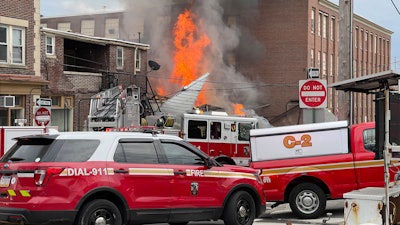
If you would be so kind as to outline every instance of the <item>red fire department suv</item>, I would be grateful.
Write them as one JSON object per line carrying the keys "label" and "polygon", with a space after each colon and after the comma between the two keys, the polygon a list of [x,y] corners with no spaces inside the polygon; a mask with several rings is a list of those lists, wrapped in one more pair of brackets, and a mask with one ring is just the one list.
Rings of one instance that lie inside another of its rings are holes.
{"label": "red fire department suv", "polygon": [[223,219],[226,225],[252,225],[254,218],[264,211],[265,205],[261,181],[256,171],[250,168],[226,165],[222,166],[192,145],[175,136],[135,132],[71,132],[69,133],[47,134],[19,137],[17,143],[0,159],[0,223],[31,224],[77,224],[81,225],[96,224],[123,225],[166,222],[172,224],[185,224],[192,221]]}

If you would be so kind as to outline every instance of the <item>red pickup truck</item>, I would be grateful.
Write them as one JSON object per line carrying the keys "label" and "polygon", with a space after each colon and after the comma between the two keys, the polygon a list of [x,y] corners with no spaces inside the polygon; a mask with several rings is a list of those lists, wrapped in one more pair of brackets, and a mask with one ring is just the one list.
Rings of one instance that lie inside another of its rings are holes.
{"label": "red pickup truck", "polygon": [[[251,154],[250,167],[261,170],[261,175],[264,185],[264,191],[268,202],[283,203],[289,203],[293,213],[302,218],[317,218],[324,213],[327,199],[343,199],[343,194],[350,191],[366,187],[384,187],[384,161],[382,155],[375,152],[375,123],[371,122],[348,126],[347,121],[329,122],[250,130]],[[390,168],[390,176],[391,182],[399,169],[400,163],[392,161]]]}

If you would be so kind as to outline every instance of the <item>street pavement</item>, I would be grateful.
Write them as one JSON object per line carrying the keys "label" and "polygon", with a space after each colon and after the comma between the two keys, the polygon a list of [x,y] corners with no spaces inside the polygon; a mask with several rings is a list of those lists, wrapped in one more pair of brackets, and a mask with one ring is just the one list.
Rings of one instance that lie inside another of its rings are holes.
{"label": "street pavement", "polygon": [[[288,204],[283,204],[271,210],[267,210],[266,213],[261,216],[254,221],[253,225],[344,225],[344,213],[343,208],[344,204],[344,200],[333,200],[327,202],[327,208],[326,212],[331,214],[331,216],[324,216],[320,218],[316,219],[298,219],[292,214]],[[208,221],[190,222],[189,225],[224,225],[224,223],[221,219],[217,221]],[[159,225],[169,225],[166,223],[156,224]]]}
{"label": "street pavement", "polygon": [[271,210],[267,210],[261,217],[257,218],[254,224],[259,225],[263,224],[276,225],[288,224],[289,225],[302,225],[306,224],[313,225],[323,224],[334,225],[344,225],[344,212],[343,210],[344,200],[333,200],[329,202],[328,200],[326,213],[329,214],[321,217],[317,219],[299,219],[295,217],[292,213],[288,204],[283,204]]}

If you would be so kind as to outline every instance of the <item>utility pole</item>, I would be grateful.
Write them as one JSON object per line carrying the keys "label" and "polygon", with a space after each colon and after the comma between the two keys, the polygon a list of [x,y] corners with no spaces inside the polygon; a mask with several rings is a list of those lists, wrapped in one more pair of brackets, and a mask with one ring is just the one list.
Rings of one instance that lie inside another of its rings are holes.
{"label": "utility pole", "polygon": [[[339,81],[345,80],[353,78],[352,76],[353,72],[353,56],[352,52],[353,48],[353,40],[352,36],[353,28],[353,0],[339,0],[339,36],[338,69],[338,77]],[[353,123],[353,115],[352,96],[351,92],[344,92],[342,91],[338,93],[338,113],[337,115],[339,120],[348,120],[350,125]]]}

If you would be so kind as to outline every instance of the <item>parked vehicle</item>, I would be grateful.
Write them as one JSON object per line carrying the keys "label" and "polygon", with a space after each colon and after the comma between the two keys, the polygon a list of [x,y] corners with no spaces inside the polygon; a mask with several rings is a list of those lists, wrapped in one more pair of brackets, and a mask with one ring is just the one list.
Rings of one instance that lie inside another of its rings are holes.
{"label": "parked vehicle", "polygon": [[114,225],[155,223],[186,224],[190,221],[198,221],[223,219],[226,225],[251,225],[256,217],[265,211],[265,199],[258,171],[247,167],[221,165],[197,148],[178,137],[153,133],[133,132],[63,132],[55,134],[34,135],[17,138],[17,143],[0,159],[0,224],[81,224],[103,224]]}
{"label": "parked vehicle", "polygon": [[[263,129],[254,129],[250,131],[251,155],[251,167],[262,171],[261,176],[264,183],[264,190],[268,202],[285,203],[289,203],[292,211],[300,218],[315,218],[321,216],[326,207],[327,199],[341,199],[346,192],[366,187],[384,187],[384,162],[382,154],[377,154],[375,147],[375,122],[370,122],[348,126],[347,121],[337,121],[320,123],[278,127]],[[392,161],[390,179],[393,180],[395,175],[400,169],[400,163]]]}

